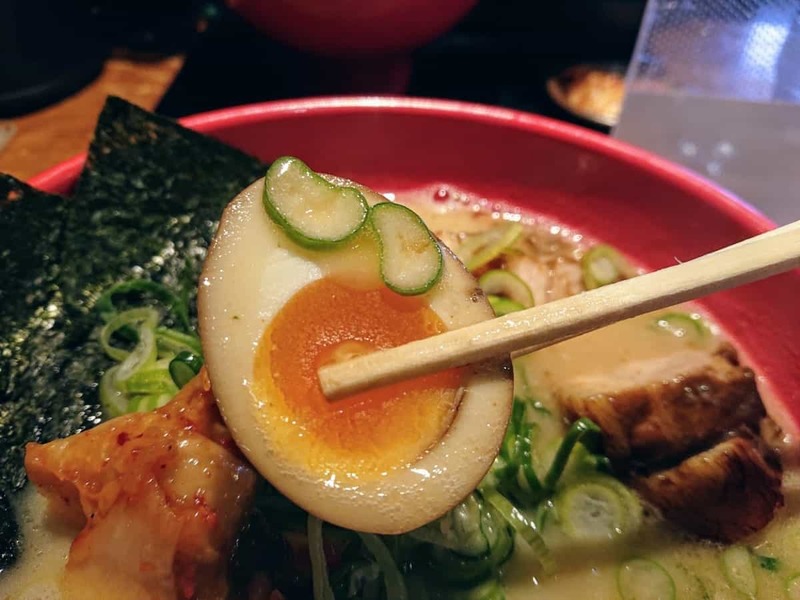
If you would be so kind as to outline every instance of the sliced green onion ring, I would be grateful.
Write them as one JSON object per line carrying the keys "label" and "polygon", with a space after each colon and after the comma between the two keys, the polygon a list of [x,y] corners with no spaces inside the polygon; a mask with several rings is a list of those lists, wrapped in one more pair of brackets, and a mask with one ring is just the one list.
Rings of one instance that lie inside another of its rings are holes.
{"label": "sliced green onion ring", "polygon": [[118,308],[114,303],[115,296],[133,293],[149,294],[167,306],[177,319],[182,327],[187,331],[191,329],[191,322],[189,316],[189,311],[187,303],[165,286],[148,279],[133,279],[113,285],[100,296],[94,307],[103,314],[110,314],[118,312]]}
{"label": "sliced green onion ring", "polygon": [[358,534],[368,551],[373,555],[383,574],[386,591],[386,600],[408,600],[408,595],[405,581],[396,564],[394,559],[386,546],[378,536],[373,534],[359,532]]}
{"label": "sliced green onion ring", "polygon": [[555,569],[555,563],[551,554],[543,539],[536,529],[536,525],[503,496],[494,490],[487,490],[483,493],[485,498],[513,528],[531,548],[534,552],[545,573],[552,573]]}
{"label": "sliced green onion ring", "polygon": [[629,519],[626,503],[616,490],[599,480],[588,480],[568,487],[556,497],[555,502],[558,517],[563,529],[570,537],[587,542],[597,542],[608,541],[628,532]]}
{"label": "sliced green onion ring", "polygon": [[532,504],[539,502],[542,498],[544,494],[544,489],[535,471],[533,463],[532,444],[532,440],[535,429],[534,425],[530,423],[526,423],[521,426],[519,437],[521,441],[520,445],[519,462],[521,463],[523,479],[529,495],[529,502]]}
{"label": "sliced green onion ring", "polygon": [[442,517],[408,534],[415,539],[442,547],[464,556],[477,557],[489,551],[490,542],[481,526],[481,517],[484,512],[483,508],[475,494],[472,494]]}
{"label": "sliced green onion ring", "polygon": [[525,308],[523,305],[508,298],[489,294],[487,299],[496,316],[500,317],[510,313],[519,311]]}
{"label": "sliced green onion ring", "polygon": [[117,373],[117,381],[121,383],[126,381],[136,372],[156,362],[157,356],[157,350],[154,332],[152,328],[143,326],[138,329],[139,342],[123,361],[120,364]]}
{"label": "sliced green onion ring", "polygon": [[370,210],[370,221],[378,235],[380,247],[380,266],[381,276],[386,286],[397,293],[404,295],[417,295],[429,291],[441,278],[444,267],[442,251],[436,239],[419,216],[410,209],[402,205],[391,202],[383,202],[373,206]]}
{"label": "sliced green onion ring", "polygon": [[195,335],[183,333],[166,327],[158,327],[156,330],[156,336],[159,350],[166,352],[179,353],[182,351],[188,351],[199,356],[202,352],[201,344],[199,338]]}
{"label": "sliced green onion ring", "polygon": [[313,592],[314,600],[334,600],[334,595],[330,585],[324,549],[322,529],[323,524],[321,520],[309,514],[307,521],[307,531],[309,555],[312,571]]}
{"label": "sliced green onion ring", "polygon": [[676,592],[674,581],[667,571],[660,565],[652,560],[637,558],[628,561],[622,564],[618,572],[617,579],[618,587],[622,600],[675,600]]}
{"label": "sliced green onion ring", "polygon": [[554,490],[562,474],[577,443],[581,442],[587,449],[591,450],[598,447],[602,433],[599,427],[593,422],[586,418],[580,418],[572,424],[563,439],[552,461],[544,480],[544,488],[550,491]]}
{"label": "sliced green onion ring", "polygon": [[116,380],[116,374],[119,368],[119,364],[107,370],[101,378],[99,386],[99,396],[101,405],[108,416],[111,418],[117,417],[128,412],[128,395],[118,388]]}
{"label": "sliced green onion ring", "polygon": [[654,322],[656,327],[660,330],[671,334],[676,337],[685,339],[689,341],[704,341],[710,334],[710,330],[701,315],[694,313],[679,312],[675,311],[660,314],[656,316]]}
{"label": "sliced green onion ring", "polygon": [[524,229],[520,223],[513,222],[500,225],[478,233],[468,235],[455,252],[469,271],[476,271],[510,250],[523,233]]}
{"label": "sliced green onion ring", "polygon": [[499,269],[493,269],[486,272],[478,279],[478,283],[486,294],[505,298],[519,305],[524,308],[528,308],[534,306],[534,300],[532,292],[528,284],[515,274],[507,270]]}
{"label": "sliced green onion ring", "polygon": [[152,368],[140,370],[136,372],[124,382],[124,388],[127,393],[132,394],[158,395],[167,394],[171,396],[178,392],[180,386],[176,386],[169,374],[163,367],[159,368]]}
{"label": "sliced green onion ring", "polygon": [[203,365],[203,360],[197,355],[186,351],[182,351],[171,360],[168,367],[169,374],[174,385],[179,389],[186,385],[192,379],[198,374]]}
{"label": "sliced green onion ring", "polygon": [[[139,307],[116,313],[103,313],[107,321],[100,331],[99,342],[106,354],[118,363],[107,370],[100,380],[99,392],[101,404],[109,417],[115,417],[125,413],[152,410],[166,404],[188,380],[195,376],[202,365],[200,343],[196,336],[158,325],[160,317],[158,310],[151,307]],[[112,287],[116,294],[140,289],[140,286],[130,282]],[[128,349],[115,345],[111,340],[116,336],[133,342],[133,347]],[[146,290],[158,290],[165,298],[170,292],[158,284],[147,282]],[[104,294],[103,307],[113,309],[112,292]]]}
{"label": "sliced green onion ring", "polygon": [[755,598],[757,593],[757,582],[753,566],[753,558],[751,552],[747,547],[740,545],[734,545],[727,548],[722,552],[721,559],[723,572],[726,578],[733,588],[740,592],[749,598]]}
{"label": "sliced green onion ring", "polygon": [[583,277],[584,287],[589,290],[604,286],[625,279],[632,270],[627,262],[615,248],[605,244],[597,244],[588,250],[581,259],[581,266]]}
{"label": "sliced green onion ring", "polygon": [[358,189],[348,186],[339,186],[331,183],[313,171],[302,161],[293,157],[281,157],[272,163],[265,176],[263,203],[268,215],[296,244],[313,249],[327,249],[335,247],[353,237],[366,222],[369,209],[366,199]]}
{"label": "sliced green onion ring", "polygon": [[150,329],[155,329],[159,319],[159,315],[156,309],[146,307],[132,309],[113,315],[101,330],[100,335],[100,343],[105,353],[111,358],[119,362],[127,359],[130,353],[130,351],[117,347],[111,344],[111,339],[114,333],[125,327],[143,324]]}
{"label": "sliced green onion ring", "polygon": [[128,413],[141,412],[147,412],[152,411],[163,406],[170,401],[173,396],[172,394],[155,394],[143,395],[139,394],[129,399],[126,411]]}

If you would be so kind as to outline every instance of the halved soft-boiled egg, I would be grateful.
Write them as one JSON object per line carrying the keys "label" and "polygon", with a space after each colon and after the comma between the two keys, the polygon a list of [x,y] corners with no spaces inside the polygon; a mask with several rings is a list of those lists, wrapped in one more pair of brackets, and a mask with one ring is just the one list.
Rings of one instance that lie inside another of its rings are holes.
{"label": "halved soft-boiled egg", "polygon": [[494,361],[426,376],[331,401],[322,394],[317,375],[320,366],[379,349],[394,346],[494,317],[477,283],[448,249],[439,244],[414,212],[354,183],[315,173],[296,158],[276,160],[265,177],[240,193],[226,208],[205,264],[199,287],[200,330],[206,363],[218,404],[238,446],[262,475],[291,500],[321,519],[346,528],[375,533],[407,532],[440,516],[470,493],[489,469],[504,435],[512,400],[512,379],[509,361]]}

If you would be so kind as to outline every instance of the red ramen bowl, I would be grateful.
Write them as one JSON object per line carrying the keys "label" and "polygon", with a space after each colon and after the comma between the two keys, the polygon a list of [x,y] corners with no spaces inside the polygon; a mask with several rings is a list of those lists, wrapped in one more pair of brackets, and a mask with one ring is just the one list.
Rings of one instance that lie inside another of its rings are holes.
{"label": "red ramen bowl", "polygon": [[[591,237],[613,244],[649,270],[682,262],[774,227],[771,222],[740,200],[711,183],[651,154],[593,132],[530,114],[485,106],[437,100],[382,97],[340,97],[266,103],[216,111],[186,118],[182,123],[268,161],[285,154],[301,157],[315,169],[349,177],[385,193],[427,188],[434,202],[434,191],[449,185],[525,213],[540,214]],[[791,435],[800,432],[800,320],[797,309],[800,292],[800,272],[793,272],[707,297],[700,304],[735,341],[759,376],[759,384],[769,411]],[[85,158],[80,155],[34,178],[32,184],[51,192],[70,193]]]}

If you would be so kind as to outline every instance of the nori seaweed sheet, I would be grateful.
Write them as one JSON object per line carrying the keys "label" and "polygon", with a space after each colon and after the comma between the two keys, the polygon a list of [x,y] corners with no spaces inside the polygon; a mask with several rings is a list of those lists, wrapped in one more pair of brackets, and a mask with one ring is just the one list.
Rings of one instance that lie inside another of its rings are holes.
{"label": "nori seaweed sheet", "polygon": [[[40,192],[8,176],[0,175],[0,569],[11,563],[19,550],[18,529],[10,504],[9,494],[24,484],[22,465],[24,443],[29,440],[57,436],[58,422],[64,422],[58,414],[63,404],[54,383],[61,365],[52,349],[63,343],[63,332],[54,319],[62,312],[58,283],[60,248],[65,206],[61,198]],[[75,423],[63,423],[71,430]]]}
{"label": "nori seaweed sheet", "polygon": [[19,535],[19,528],[12,508],[8,496],[0,493],[0,573],[7,566],[13,563],[20,551],[21,547],[21,541]]}
{"label": "nori seaweed sheet", "polygon": [[[132,276],[148,276],[188,295],[191,301],[196,293],[196,280],[222,209],[242,188],[264,174],[265,165],[253,158],[208,137],[186,129],[169,120],[144,111],[120,99],[111,97],[100,115],[86,166],[79,180],[75,197],[76,210],[70,212],[64,237],[63,279],[66,298],[80,297],[77,310],[85,310],[91,303],[84,302],[87,297],[93,299],[112,282]],[[76,260],[88,254],[89,260]]]}
{"label": "nori seaweed sheet", "polygon": [[[221,211],[231,198],[265,172],[265,164],[228,146],[112,97],[103,108],[75,195],[68,200],[44,194],[8,176],[0,176],[0,518],[5,522],[7,497],[25,484],[24,444],[29,441],[45,441],[73,434],[100,422],[101,414],[96,387],[102,374],[110,365],[95,338],[100,317],[92,310],[98,295],[113,283],[134,277],[152,278],[184,294],[195,316],[196,281]],[[7,527],[0,523],[0,548],[14,547],[17,532],[13,520]],[[13,559],[14,549],[0,563],[0,570]]]}

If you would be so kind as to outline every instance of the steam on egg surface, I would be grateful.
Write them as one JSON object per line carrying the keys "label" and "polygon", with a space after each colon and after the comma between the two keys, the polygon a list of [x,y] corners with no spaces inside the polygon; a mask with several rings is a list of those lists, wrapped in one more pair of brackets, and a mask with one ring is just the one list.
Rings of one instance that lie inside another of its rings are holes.
{"label": "steam on egg surface", "polygon": [[[256,468],[291,500],[322,519],[344,527],[379,533],[397,533],[413,529],[443,514],[472,491],[489,468],[504,434],[512,398],[510,366],[504,361],[496,361],[403,382],[333,402],[322,396],[316,372],[321,364],[396,345],[490,318],[494,315],[472,278],[445,248],[441,278],[425,293],[406,297],[389,290],[381,279],[380,244],[373,229],[367,226],[342,244],[323,250],[305,248],[295,242],[263,209],[264,180],[253,184],[232,201],[224,213],[201,278],[198,302],[204,355],[220,409],[238,445]],[[360,188],[370,205],[387,201],[383,197]]]}

